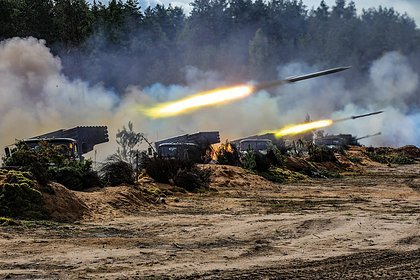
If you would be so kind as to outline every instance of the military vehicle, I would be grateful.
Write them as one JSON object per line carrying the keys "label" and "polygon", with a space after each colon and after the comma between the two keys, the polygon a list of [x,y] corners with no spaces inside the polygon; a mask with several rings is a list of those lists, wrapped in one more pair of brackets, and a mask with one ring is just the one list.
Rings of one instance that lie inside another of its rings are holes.
{"label": "military vehicle", "polygon": [[314,139],[314,144],[317,146],[321,146],[329,148],[336,148],[345,147],[351,145],[357,146],[361,145],[357,142],[357,138],[350,134],[340,134],[336,135],[328,135],[324,136]]}
{"label": "military vehicle", "polygon": [[356,137],[350,134],[327,135],[325,136],[319,137],[314,139],[314,144],[317,146],[322,146],[330,148],[344,148],[348,146],[361,146],[361,144],[357,141],[364,139],[376,136],[381,135],[381,132],[372,135],[368,135],[361,137]]}
{"label": "military vehicle", "polygon": [[[107,127],[105,126],[79,126],[69,129],[61,129],[37,136],[21,140],[31,148],[36,149],[42,141],[52,145],[59,145],[67,148],[66,154],[75,159],[83,160],[83,155],[93,150],[95,145],[108,142],[109,141]],[[6,147],[5,152],[6,157],[10,156],[13,151],[14,144]]]}
{"label": "military vehicle", "polygon": [[242,138],[231,141],[230,143],[235,146],[240,154],[244,155],[250,150],[257,152],[261,154],[267,154],[270,149],[274,146],[279,149],[283,149],[285,147],[285,143],[283,139],[279,139],[275,138],[274,134],[269,133],[262,135],[255,135]]}
{"label": "military vehicle", "polygon": [[173,158],[185,160],[190,160],[197,163],[205,162],[206,153],[212,144],[216,144],[220,142],[220,136],[218,131],[213,131],[211,132],[199,132],[191,134],[186,134],[168,138],[155,142],[156,151],[159,157],[168,158]]}

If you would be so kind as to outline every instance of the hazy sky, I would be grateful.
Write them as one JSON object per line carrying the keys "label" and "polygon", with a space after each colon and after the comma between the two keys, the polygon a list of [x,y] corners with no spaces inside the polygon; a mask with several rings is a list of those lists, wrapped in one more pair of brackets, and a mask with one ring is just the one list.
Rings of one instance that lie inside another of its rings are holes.
{"label": "hazy sky", "polygon": [[[360,12],[362,8],[377,7],[381,5],[385,7],[392,7],[396,10],[401,13],[407,13],[410,17],[414,18],[418,26],[420,22],[420,0],[368,0],[370,1],[362,0],[354,0],[354,1],[359,12]],[[139,0],[141,7],[144,8],[150,5],[154,6],[158,3],[167,5],[170,3],[175,6],[180,6],[184,7],[184,10],[189,11],[190,7],[189,3],[190,3],[194,0],[179,0],[175,1],[167,0]],[[303,0],[303,3],[310,8],[319,6],[320,0]],[[330,7],[335,3],[335,0],[324,0]],[[110,0],[103,0],[101,2],[106,3]],[[93,2],[93,0],[88,1]],[[349,0],[346,2],[350,2]]]}

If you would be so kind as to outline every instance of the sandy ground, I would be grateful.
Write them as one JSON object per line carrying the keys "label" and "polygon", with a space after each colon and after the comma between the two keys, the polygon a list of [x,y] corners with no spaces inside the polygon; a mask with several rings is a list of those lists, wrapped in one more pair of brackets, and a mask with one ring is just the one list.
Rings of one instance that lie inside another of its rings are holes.
{"label": "sandy ground", "polygon": [[[212,186],[217,191],[200,194],[183,194],[167,197],[164,204],[147,204],[134,194],[129,187],[110,188],[96,192],[75,194],[91,209],[82,222],[66,224],[45,222],[27,223],[23,226],[11,227],[0,227],[0,278],[23,279],[57,278],[62,279],[197,279],[415,279],[420,279],[420,164],[390,167],[377,164],[366,168],[363,172],[351,173],[339,179],[310,179],[291,184],[275,184],[235,167],[213,166],[214,176]],[[137,208],[128,202],[138,199]]]}

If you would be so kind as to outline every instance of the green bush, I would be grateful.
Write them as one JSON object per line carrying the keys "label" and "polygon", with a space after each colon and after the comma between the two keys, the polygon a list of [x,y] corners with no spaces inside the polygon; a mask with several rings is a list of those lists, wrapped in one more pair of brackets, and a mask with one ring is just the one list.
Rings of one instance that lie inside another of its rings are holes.
{"label": "green bush", "polygon": [[9,218],[4,217],[0,217],[0,226],[17,226],[22,224],[19,221]]}
{"label": "green bush", "polygon": [[208,188],[210,182],[210,178],[211,172],[207,169],[200,169],[195,166],[190,169],[180,169],[177,173],[173,179],[175,185],[184,189],[188,191],[193,192],[202,189]]}
{"label": "green bush", "polygon": [[256,166],[256,159],[254,153],[250,152],[247,152],[242,158],[242,167],[249,170],[255,170]]}
{"label": "green bush", "polygon": [[4,183],[0,187],[0,216],[13,217],[20,218],[41,219],[47,218],[47,212],[44,205],[41,192],[36,189],[36,183],[33,177],[27,172],[22,172],[13,170],[9,170],[5,176]]}
{"label": "green bush", "polygon": [[213,152],[215,156],[218,163],[224,165],[230,165],[235,166],[239,165],[240,161],[239,158],[239,154],[236,147],[232,145],[227,141],[219,146],[213,150]]}
{"label": "green bush", "polygon": [[23,142],[18,142],[15,149],[10,157],[6,158],[4,164],[6,166],[16,168],[21,168],[28,171],[33,174],[37,181],[45,187],[49,181],[52,180],[62,184],[66,187],[73,190],[83,190],[90,187],[102,185],[98,174],[92,168],[92,161],[86,160],[82,162],[74,160],[64,154],[61,145],[50,145],[46,142],[41,142],[39,147],[36,149],[31,149]]}
{"label": "green bush", "polygon": [[260,154],[261,153],[257,153],[253,156],[255,156],[255,164],[256,162],[255,169],[256,171],[263,172],[268,171],[271,165],[271,163],[268,157],[268,156]]}
{"label": "green bush", "polygon": [[205,169],[201,169],[196,166],[193,162],[175,159],[154,158],[147,164],[146,169],[146,173],[151,177],[158,182],[165,183],[173,183],[177,186],[182,188],[188,191],[195,191],[207,188],[210,182],[210,171]]}
{"label": "green bush", "polygon": [[375,148],[368,148],[366,152],[364,153],[372,160],[380,163],[387,164],[411,164],[415,163],[415,159],[411,157],[406,156],[403,152],[388,151],[386,152],[376,151]]}
{"label": "green bush", "polygon": [[4,166],[11,167],[17,167],[22,168],[29,171],[34,175],[38,182],[42,184],[46,184],[49,180],[48,168],[49,164],[49,159],[45,156],[50,153],[47,151],[48,147],[44,144],[36,151],[30,148],[23,142],[18,142],[15,149],[10,157],[4,159]]}
{"label": "green bush", "polygon": [[352,162],[357,164],[361,164],[362,162],[362,158],[358,157],[348,156],[348,159]]}
{"label": "green bush", "polygon": [[315,147],[312,149],[310,149],[309,158],[310,161],[317,162],[337,162],[337,159],[334,153],[334,150],[326,147]]}
{"label": "green bush", "polygon": [[103,185],[101,180],[97,172],[92,170],[92,161],[86,160],[82,162],[76,161],[69,162],[68,165],[60,167],[50,167],[48,170],[49,177],[55,181],[63,185],[67,188],[73,190],[79,191],[87,189],[93,187],[100,187]]}
{"label": "green bush", "polygon": [[242,158],[242,167],[249,170],[263,172],[268,171],[272,163],[272,158],[271,158],[267,155],[263,155],[259,153],[250,151],[248,151]]}
{"label": "green bush", "polygon": [[152,159],[146,166],[146,173],[151,177],[158,182],[165,183],[169,183],[175,177],[179,170],[191,170],[195,165],[193,162],[184,160],[174,159],[167,159],[158,157]]}
{"label": "green bush", "polygon": [[106,161],[102,166],[100,170],[100,173],[103,181],[112,186],[115,186],[123,184],[134,184],[135,180],[135,171],[130,163],[123,160],[117,155],[109,156]]}

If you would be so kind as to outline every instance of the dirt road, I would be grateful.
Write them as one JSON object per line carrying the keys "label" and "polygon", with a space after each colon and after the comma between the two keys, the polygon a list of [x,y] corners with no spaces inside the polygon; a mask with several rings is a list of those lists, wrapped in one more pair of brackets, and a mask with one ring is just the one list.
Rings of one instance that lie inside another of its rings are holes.
{"label": "dirt road", "polygon": [[146,206],[135,211],[124,209],[114,203],[108,205],[105,199],[96,199],[93,194],[78,194],[91,209],[98,209],[79,223],[63,224],[44,222],[30,222],[14,227],[0,227],[0,277],[16,279],[60,278],[65,279],[144,279],[376,279],[420,279],[420,164],[394,167],[378,166],[370,168],[368,172],[350,174],[338,179],[306,180],[286,185],[277,185],[235,167],[213,167],[215,175],[212,186],[217,191],[200,194],[182,194],[166,198],[165,204]]}

